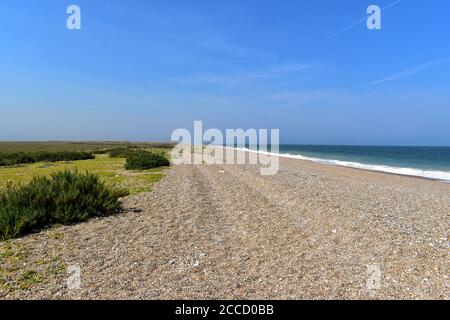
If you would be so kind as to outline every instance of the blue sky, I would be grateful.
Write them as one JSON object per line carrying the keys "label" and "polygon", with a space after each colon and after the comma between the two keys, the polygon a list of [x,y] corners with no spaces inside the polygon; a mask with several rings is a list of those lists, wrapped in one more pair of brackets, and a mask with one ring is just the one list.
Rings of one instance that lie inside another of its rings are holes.
{"label": "blue sky", "polygon": [[[55,0],[3,0],[0,4],[0,140],[169,140],[172,129],[191,128],[194,120],[204,120],[204,127],[227,128],[280,128],[281,143],[411,145],[450,145],[450,1],[388,0],[245,1]],[[382,12],[382,30],[368,30],[364,18],[369,4],[390,7]],[[72,4],[80,5],[82,15],[82,30],[66,29],[66,7]]]}

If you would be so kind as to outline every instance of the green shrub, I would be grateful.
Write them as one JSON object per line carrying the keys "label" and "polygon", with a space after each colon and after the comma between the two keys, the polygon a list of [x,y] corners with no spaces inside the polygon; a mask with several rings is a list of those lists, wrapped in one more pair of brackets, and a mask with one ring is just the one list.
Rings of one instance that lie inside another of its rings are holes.
{"label": "green shrub", "polygon": [[32,154],[36,162],[47,162],[66,161],[70,161],[83,160],[94,159],[95,157],[91,152],[87,152],[75,151],[71,152],[64,151],[60,152],[39,152]]}
{"label": "green shrub", "polygon": [[105,186],[98,176],[87,173],[83,174],[66,170],[61,172],[55,173],[49,178],[45,177],[35,177],[29,184],[7,189],[0,194],[0,239],[8,239],[39,230],[51,224],[69,224],[86,220],[91,217],[112,213],[118,210],[120,206],[118,198],[127,194],[122,190],[114,190]]}
{"label": "green shrub", "polygon": [[127,148],[116,148],[108,150],[108,153],[111,158],[126,158],[132,153],[139,151],[139,149]]}
{"label": "green shrub", "polygon": [[8,166],[20,164],[33,163],[35,162],[34,158],[29,154],[21,152],[17,153],[13,153],[9,154],[9,153],[4,154],[0,154],[0,166]]}
{"label": "green shrub", "polygon": [[170,162],[164,154],[160,153],[151,152],[145,151],[141,151],[139,152],[133,152],[128,155],[126,159],[125,168],[127,170],[143,170],[160,167],[165,166],[169,166]]}
{"label": "green shrub", "polygon": [[94,149],[92,152],[92,154],[96,155],[107,154],[109,150],[110,149]]}
{"label": "green shrub", "polygon": [[22,152],[14,153],[10,153],[0,154],[0,166],[7,166],[39,162],[71,161],[80,160],[94,159],[96,157],[91,152],[73,151],[65,151],[55,152],[39,151],[41,152],[26,153]]}

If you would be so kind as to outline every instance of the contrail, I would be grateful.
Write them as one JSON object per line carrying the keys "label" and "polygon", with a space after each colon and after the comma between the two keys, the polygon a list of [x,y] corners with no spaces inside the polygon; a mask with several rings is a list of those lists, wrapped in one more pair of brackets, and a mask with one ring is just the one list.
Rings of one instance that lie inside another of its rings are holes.
{"label": "contrail", "polygon": [[417,65],[404,70],[399,73],[390,76],[383,79],[371,82],[370,85],[374,85],[403,78],[408,76],[413,75],[421,71],[440,64],[450,61],[450,58],[446,58],[438,60],[430,61],[421,65]]}
{"label": "contrail", "polygon": [[[363,22],[367,20],[367,17],[365,17],[361,19],[356,21],[348,26],[334,33],[326,38],[323,39],[314,44],[316,46],[327,41],[344,32]],[[396,5],[402,1],[403,0],[398,0],[380,9],[382,10],[386,10],[395,5]]]}

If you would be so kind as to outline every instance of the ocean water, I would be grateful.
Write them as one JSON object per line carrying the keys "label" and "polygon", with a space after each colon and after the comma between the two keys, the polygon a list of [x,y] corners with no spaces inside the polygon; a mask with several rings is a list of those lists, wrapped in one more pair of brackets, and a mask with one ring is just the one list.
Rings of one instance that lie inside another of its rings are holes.
{"label": "ocean water", "polygon": [[450,182],[450,147],[423,147],[371,146],[352,146],[320,145],[280,145],[279,152],[283,157],[295,158],[330,164],[391,173],[422,177],[426,178],[442,180]]}

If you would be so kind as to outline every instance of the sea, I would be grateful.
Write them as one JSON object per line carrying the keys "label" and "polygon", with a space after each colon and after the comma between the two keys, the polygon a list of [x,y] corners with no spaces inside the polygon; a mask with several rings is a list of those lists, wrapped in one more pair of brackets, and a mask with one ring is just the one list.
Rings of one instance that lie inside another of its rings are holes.
{"label": "sea", "polygon": [[279,145],[279,154],[284,157],[302,159],[321,163],[390,173],[434,179],[450,182],[450,147],[394,146],[373,146],[327,145]]}

